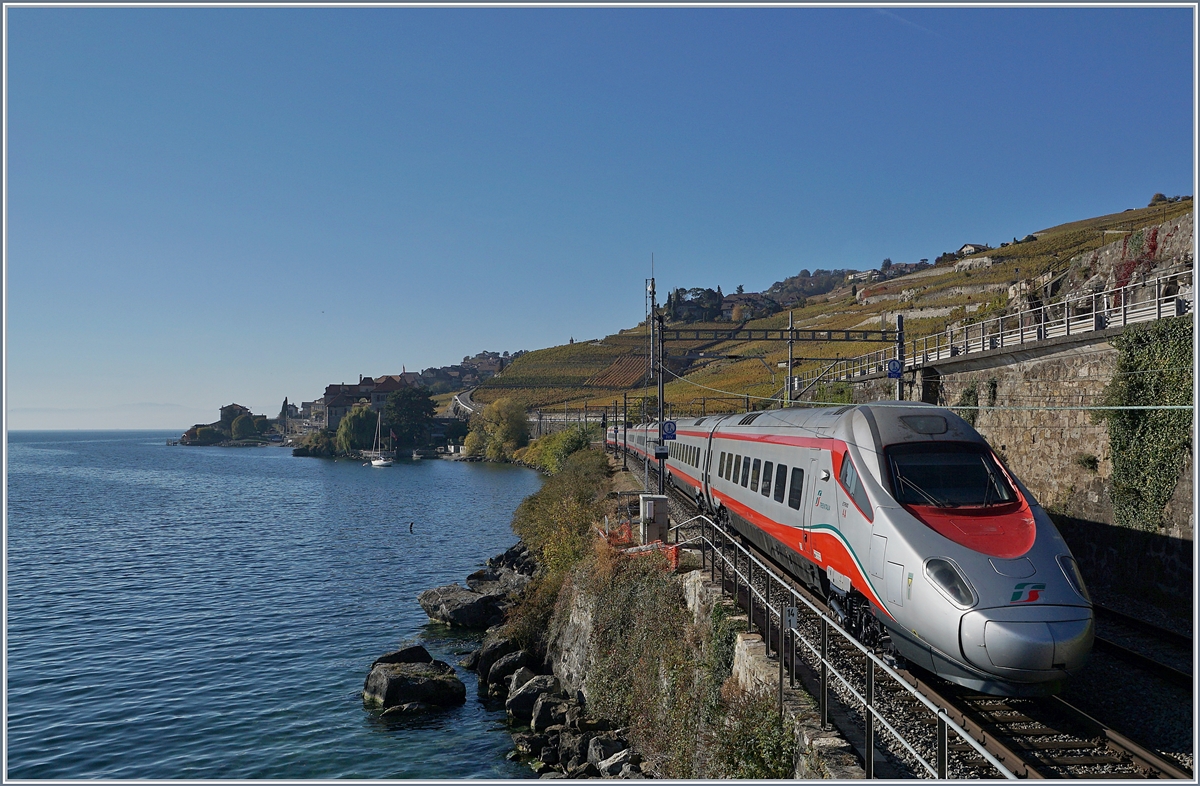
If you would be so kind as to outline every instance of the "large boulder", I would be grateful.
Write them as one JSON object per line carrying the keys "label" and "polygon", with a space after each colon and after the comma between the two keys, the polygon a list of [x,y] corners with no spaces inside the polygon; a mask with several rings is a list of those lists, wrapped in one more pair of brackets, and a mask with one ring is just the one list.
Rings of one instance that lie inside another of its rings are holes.
{"label": "large boulder", "polygon": [[536,569],[536,563],[527,546],[523,542],[519,542],[508,549],[503,553],[487,560],[487,566],[495,568],[508,568],[518,573],[532,576]]}
{"label": "large boulder", "polygon": [[458,705],[465,703],[465,686],[458,678],[450,665],[440,660],[427,663],[412,662],[392,663],[379,663],[373,666],[364,684],[363,699],[365,704],[386,709],[407,704],[421,704],[442,707]]}
{"label": "large boulder", "polygon": [[[587,760],[598,767],[602,762],[628,747],[626,742],[615,735],[609,734],[603,734],[595,737],[591,740],[588,747]],[[617,773],[621,767],[617,767]]]}
{"label": "large boulder", "polygon": [[486,629],[503,621],[507,605],[504,597],[499,595],[484,595],[457,584],[453,584],[424,591],[418,597],[418,602],[431,620],[445,623],[454,626],[475,629]]}
{"label": "large boulder", "polygon": [[564,724],[567,705],[565,700],[550,693],[543,693],[538,698],[533,707],[530,722],[531,729],[535,732],[544,732],[549,726]]}
{"label": "large boulder", "polygon": [[603,777],[618,777],[626,766],[632,767],[637,764],[636,754],[629,748],[624,748],[608,758],[603,760],[597,764],[597,768]]}
{"label": "large boulder", "polygon": [[522,649],[503,656],[494,662],[488,670],[486,679],[488,686],[502,689],[506,687],[506,679],[516,672],[519,668],[533,665],[533,657]]}
{"label": "large boulder", "polygon": [[532,581],[532,575],[518,573],[508,567],[493,567],[489,566],[473,573],[467,577],[467,585],[471,590],[486,595],[500,595],[510,599],[515,596]]}
{"label": "large boulder", "polygon": [[476,670],[479,677],[479,683],[481,687],[486,685],[491,666],[502,657],[518,650],[518,645],[509,639],[497,637],[486,639],[479,651],[476,666]]}
{"label": "large boulder", "polygon": [[372,665],[372,669],[379,664],[398,663],[432,663],[434,659],[422,645],[412,645],[386,654],[375,660]]}
{"label": "large boulder", "polygon": [[[559,755],[560,763],[568,766],[574,766],[578,763],[587,761],[588,747],[595,733],[589,732],[579,733],[563,729],[559,736]],[[574,761],[574,765],[570,763]]]}
{"label": "large boulder", "polygon": [[532,717],[534,706],[541,695],[548,693],[557,693],[559,689],[559,683],[553,675],[543,675],[534,677],[518,687],[514,680],[514,690],[510,693],[505,705],[507,711],[512,717],[528,722]]}
{"label": "large boulder", "polygon": [[524,666],[517,669],[505,682],[507,688],[506,692],[510,694],[514,692],[537,675],[534,671]]}

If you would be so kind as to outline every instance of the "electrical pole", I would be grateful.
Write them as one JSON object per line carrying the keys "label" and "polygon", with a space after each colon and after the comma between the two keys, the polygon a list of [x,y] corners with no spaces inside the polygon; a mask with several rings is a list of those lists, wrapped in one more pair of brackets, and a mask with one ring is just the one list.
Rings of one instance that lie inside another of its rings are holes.
{"label": "electrical pole", "polygon": [[896,381],[896,398],[899,402],[904,400],[903,378],[905,358],[904,355],[904,319],[902,314],[897,314],[896,318],[897,326],[897,359],[900,364],[900,376]]}
{"label": "electrical pole", "polygon": [[623,415],[621,422],[623,442],[622,457],[622,470],[627,470],[628,441],[627,436],[628,412],[628,393],[624,392]]}
{"label": "electrical pole", "polygon": [[[655,333],[657,340],[656,354],[657,358],[657,364],[658,434],[656,453],[664,444],[663,436],[664,412],[664,385],[663,342],[662,333],[664,328],[663,317],[658,312],[656,297],[655,280],[651,278],[651,287],[652,321],[658,325]],[[665,458],[658,458],[658,493],[661,495],[665,493]]]}
{"label": "electrical pole", "polygon": [[789,328],[788,351],[788,360],[787,379],[786,386],[787,390],[785,398],[787,406],[790,407],[792,403],[792,385],[794,358],[793,350],[794,340],[794,312],[789,310]]}

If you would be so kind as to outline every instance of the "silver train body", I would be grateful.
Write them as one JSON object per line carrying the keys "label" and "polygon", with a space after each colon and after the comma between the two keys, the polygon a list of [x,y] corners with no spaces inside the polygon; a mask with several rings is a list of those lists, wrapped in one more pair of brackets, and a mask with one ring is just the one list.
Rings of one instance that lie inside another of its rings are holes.
{"label": "silver train body", "polygon": [[[838,408],[798,408],[680,420],[667,462],[668,481],[764,551],[782,568],[824,596],[846,627],[866,642],[890,648],[914,665],[977,691],[1006,695],[1039,695],[1058,691],[1066,677],[1083,665],[1093,644],[1093,610],[1077,565],[1057,529],[1024,485],[1004,466],[977,431],[953,412],[923,404],[882,403]],[[607,431],[606,442],[640,456],[653,455],[659,427],[653,423]]]}

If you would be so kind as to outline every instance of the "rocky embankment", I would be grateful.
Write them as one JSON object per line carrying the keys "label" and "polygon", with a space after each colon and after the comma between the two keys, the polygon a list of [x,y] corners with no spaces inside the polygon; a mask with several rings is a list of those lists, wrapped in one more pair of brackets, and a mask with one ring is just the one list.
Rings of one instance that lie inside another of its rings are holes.
{"label": "rocky embankment", "polygon": [[[504,635],[499,626],[538,568],[527,547],[521,542],[487,561],[487,566],[467,577],[465,587],[456,583],[420,593],[417,600],[432,620],[463,628],[487,631],[481,646],[457,664],[478,674],[480,700],[505,706],[514,745],[510,758],[526,762],[543,779],[601,777],[635,779],[653,777],[641,771],[641,757],[630,747],[625,732],[604,719],[588,718],[583,693],[564,689],[553,672],[551,658],[538,658]],[[415,644],[381,656],[372,664],[362,692],[365,706],[382,710],[383,716],[419,715],[459,705],[466,701],[466,688],[451,665],[434,659],[422,646]]]}
{"label": "rocky embankment", "polygon": [[511,756],[529,762],[532,769],[544,779],[601,777],[648,778],[641,770],[641,758],[630,748],[625,732],[603,719],[588,718],[583,694],[565,690],[553,672],[549,659],[540,660],[494,630],[486,638],[482,647],[459,663],[477,672],[480,693],[487,699],[503,701],[512,727],[515,750]]}

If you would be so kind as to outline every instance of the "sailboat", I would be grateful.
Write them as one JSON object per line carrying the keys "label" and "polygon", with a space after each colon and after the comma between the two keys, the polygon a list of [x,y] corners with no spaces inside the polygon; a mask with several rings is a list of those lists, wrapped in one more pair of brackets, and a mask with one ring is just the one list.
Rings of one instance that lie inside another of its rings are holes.
{"label": "sailboat", "polygon": [[381,417],[382,413],[380,412],[377,417],[377,427],[374,448],[372,452],[371,466],[376,467],[387,467],[392,466],[393,462],[391,458],[385,457],[381,451]]}

